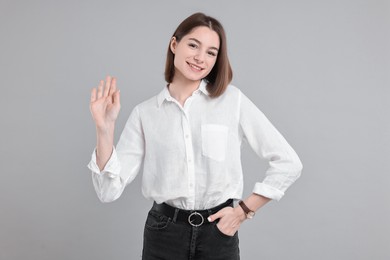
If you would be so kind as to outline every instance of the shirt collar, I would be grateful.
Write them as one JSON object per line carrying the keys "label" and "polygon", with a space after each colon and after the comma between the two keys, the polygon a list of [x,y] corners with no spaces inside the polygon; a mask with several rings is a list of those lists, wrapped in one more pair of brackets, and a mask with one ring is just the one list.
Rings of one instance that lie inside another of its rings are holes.
{"label": "shirt collar", "polygon": [[[166,85],[163,89],[157,96],[158,107],[160,107],[164,100],[171,101],[173,100],[173,98],[170,94],[168,89],[168,85]],[[209,93],[206,87],[207,85],[207,81],[203,79],[202,79],[198,87],[193,93],[201,92],[208,96],[209,94]]]}
{"label": "shirt collar", "polygon": [[208,83],[206,80],[202,79],[198,88],[198,90],[199,90],[205,94],[207,97],[209,94],[209,93],[206,87],[207,87],[207,83]]}

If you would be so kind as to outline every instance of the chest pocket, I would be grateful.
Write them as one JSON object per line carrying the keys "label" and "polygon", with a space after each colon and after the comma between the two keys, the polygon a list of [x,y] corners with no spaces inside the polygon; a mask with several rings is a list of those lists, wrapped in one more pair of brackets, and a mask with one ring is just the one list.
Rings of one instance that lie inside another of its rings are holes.
{"label": "chest pocket", "polygon": [[207,157],[217,161],[224,161],[226,156],[226,152],[228,139],[228,127],[224,125],[216,124],[204,124],[201,126],[202,146],[202,154]]}

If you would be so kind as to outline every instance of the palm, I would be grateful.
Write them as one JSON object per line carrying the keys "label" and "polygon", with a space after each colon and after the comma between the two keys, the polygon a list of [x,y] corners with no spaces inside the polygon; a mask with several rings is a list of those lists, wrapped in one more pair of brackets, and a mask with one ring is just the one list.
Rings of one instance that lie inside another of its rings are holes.
{"label": "palm", "polygon": [[120,109],[119,92],[116,88],[116,79],[108,76],[106,81],[105,88],[103,88],[104,81],[102,79],[96,91],[95,87],[91,93],[90,111],[91,111],[94,120],[96,125],[100,127],[106,126],[115,122],[118,116]]}

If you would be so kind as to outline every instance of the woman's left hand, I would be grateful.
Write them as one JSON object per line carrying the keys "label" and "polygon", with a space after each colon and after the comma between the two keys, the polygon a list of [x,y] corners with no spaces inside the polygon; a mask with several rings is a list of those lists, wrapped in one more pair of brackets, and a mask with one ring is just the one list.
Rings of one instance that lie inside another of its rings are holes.
{"label": "woman's left hand", "polygon": [[239,206],[235,208],[231,207],[226,207],[220,210],[216,213],[208,217],[209,222],[212,222],[218,219],[220,220],[217,224],[218,229],[223,233],[229,236],[233,236],[237,232],[239,228],[241,223],[246,219],[246,216],[244,212],[241,207],[239,207]]}

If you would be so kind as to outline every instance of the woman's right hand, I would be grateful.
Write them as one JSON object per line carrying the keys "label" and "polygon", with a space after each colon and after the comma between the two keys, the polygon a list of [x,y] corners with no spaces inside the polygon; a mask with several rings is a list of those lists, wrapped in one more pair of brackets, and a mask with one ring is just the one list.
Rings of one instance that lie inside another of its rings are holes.
{"label": "woman's right hand", "polygon": [[101,80],[97,88],[93,88],[91,92],[90,109],[92,116],[97,128],[102,129],[107,129],[114,125],[119,113],[120,109],[120,91],[116,87],[116,77],[107,76],[105,85],[103,80]]}

